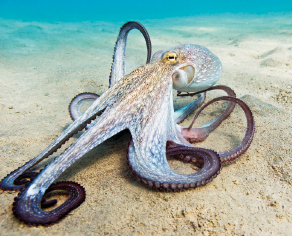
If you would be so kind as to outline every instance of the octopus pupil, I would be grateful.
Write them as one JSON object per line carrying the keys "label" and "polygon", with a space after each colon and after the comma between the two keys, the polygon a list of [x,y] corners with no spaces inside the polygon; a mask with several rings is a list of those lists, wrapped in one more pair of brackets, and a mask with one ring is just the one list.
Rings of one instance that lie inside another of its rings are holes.
{"label": "octopus pupil", "polygon": [[176,58],[174,56],[170,56],[169,55],[168,59],[172,60]]}

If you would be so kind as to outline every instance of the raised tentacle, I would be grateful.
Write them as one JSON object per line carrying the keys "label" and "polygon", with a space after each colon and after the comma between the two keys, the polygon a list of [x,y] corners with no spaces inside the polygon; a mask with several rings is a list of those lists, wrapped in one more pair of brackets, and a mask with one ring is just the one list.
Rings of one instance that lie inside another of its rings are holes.
{"label": "raised tentacle", "polygon": [[34,195],[34,198],[30,198],[29,204],[27,204],[27,200],[24,196],[26,193],[26,189],[22,190],[14,200],[13,207],[13,212],[16,217],[21,221],[27,224],[34,225],[47,225],[58,222],[61,219],[69,212],[76,208],[84,201],[86,196],[84,188],[78,184],[74,182],[64,181],[66,182],[60,182],[53,184],[46,190],[45,194],[57,190],[62,190],[68,192],[68,198],[63,204],[56,208],[50,211],[45,211],[41,208],[49,207],[49,204],[56,203],[55,201],[47,201],[45,206],[43,200],[42,195]]}
{"label": "raised tentacle", "polygon": [[[138,29],[143,35],[145,39],[147,48],[147,57],[146,64],[150,63],[151,55],[151,42],[150,37],[147,31],[144,26],[137,22],[133,21],[128,22],[121,27],[115,47],[109,80],[109,87],[111,87],[115,84],[122,78],[126,75],[126,44],[128,33],[133,29]],[[69,105],[69,110],[72,120],[76,120],[82,113],[81,108],[83,104],[89,101],[93,101],[99,97],[99,95],[92,93],[81,93],[74,97]]]}
{"label": "raised tentacle", "polygon": [[126,75],[126,43],[128,34],[130,30],[134,29],[138,29],[143,35],[145,39],[147,48],[147,57],[146,64],[150,62],[151,56],[151,42],[150,37],[147,31],[144,27],[144,26],[139,23],[134,21],[130,21],[125,24],[121,27],[115,47],[114,51],[113,60],[111,68],[111,72],[109,78],[109,87],[111,87],[115,84],[122,78]]}
{"label": "raised tentacle", "polygon": [[[195,142],[202,141],[208,137],[209,133],[216,129],[231,113],[235,107],[235,103],[231,102],[230,101],[227,107],[222,114],[213,120],[207,123],[200,127],[192,128],[192,127],[194,120],[188,128],[184,127],[183,127],[181,132],[185,139],[192,143]],[[227,96],[236,97],[236,95],[232,89],[226,86],[220,85],[218,85],[205,90],[203,92],[220,89],[224,91],[229,95]],[[194,119],[198,116],[199,110],[196,114]],[[181,94],[178,96],[184,96],[187,94]],[[196,94],[198,93],[196,93],[188,95],[191,96]]]}
{"label": "raised tentacle", "polygon": [[[109,87],[111,87],[115,84],[122,78],[126,75],[126,44],[128,33],[133,29],[138,29],[143,35],[145,39],[147,48],[147,57],[146,64],[150,62],[151,56],[151,42],[150,37],[147,31],[144,26],[137,22],[133,21],[128,22],[121,27],[115,47],[109,80]],[[72,120],[75,120],[82,114],[81,109],[82,105],[86,102],[95,100],[100,96],[93,93],[82,93],[75,96],[72,100],[69,106],[69,110]]]}

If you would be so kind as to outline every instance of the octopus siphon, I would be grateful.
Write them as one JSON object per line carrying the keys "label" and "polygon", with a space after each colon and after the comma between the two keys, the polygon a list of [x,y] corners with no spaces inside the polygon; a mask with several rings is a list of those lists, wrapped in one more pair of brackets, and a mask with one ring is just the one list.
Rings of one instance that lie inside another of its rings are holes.
{"label": "octopus siphon", "polygon": [[[188,44],[179,45],[166,50],[157,51],[151,58],[151,43],[150,38],[146,30],[140,23],[131,21],[121,27],[115,47],[109,82],[109,89],[99,96],[93,93],[83,93],[76,96],[69,105],[70,114],[73,121],[50,145],[37,156],[5,177],[0,183],[0,189],[20,191],[13,204],[13,214],[21,221],[30,225],[49,225],[57,222],[82,203],[85,199],[85,189],[77,183],[68,181],[55,182],[60,175],[77,160],[101,143],[123,130],[129,130],[131,134],[127,152],[127,164],[131,172],[143,183],[152,188],[163,191],[180,191],[195,188],[206,184],[214,179],[220,172],[222,166],[232,162],[247,150],[253,138],[255,125],[252,113],[248,106],[242,101],[237,99],[233,90],[226,86],[212,86],[220,79],[222,72],[222,65],[218,57],[203,46]],[[224,152],[216,152],[212,150],[195,147],[191,143],[202,141],[230,115],[237,103],[245,113],[247,124],[245,136],[240,144],[232,150]],[[147,48],[147,63],[126,75],[126,45],[128,33],[133,29],[138,29],[144,36]],[[203,109],[214,102],[222,100],[228,101],[227,106],[222,114],[212,121],[200,127],[193,127],[194,122]],[[77,140],[43,169],[39,173],[30,171],[31,168],[54,153],[73,135],[82,130],[85,130]],[[199,168],[198,172],[191,174],[179,174],[170,168],[166,156],[172,156],[186,162],[191,163]],[[66,191],[68,196],[66,202],[48,212],[44,209],[57,203],[57,199],[47,200],[45,195],[53,191]],[[195,100],[174,112],[173,103],[173,89],[178,90],[178,96],[197,96]],[[218,89],[225,91],[228,95],[213,99],[202,106],[206,91]],[[190,127],[183,127],[179,125],[185,118],[199,108]],[[82,113],[81,108],[88,100],[93,103]]]}

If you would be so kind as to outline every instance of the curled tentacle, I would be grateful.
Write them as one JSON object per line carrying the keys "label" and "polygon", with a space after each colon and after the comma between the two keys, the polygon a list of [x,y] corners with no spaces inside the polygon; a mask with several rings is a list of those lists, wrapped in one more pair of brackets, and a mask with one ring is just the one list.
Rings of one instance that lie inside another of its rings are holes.
{"label": "curled tentacle", "polygon": [[201,112],[204,109],[211,104],[218,101],[225,100],[233,102],[239,105],[243,110],[245,114],[247,122],[247,129],[245,135],[245,136],[240,144],[235,148],[229,151],[224,152],[220,152],[218,153],[220,157],[221,161],[221,164],[224,165],[230,163],[241,155],[247,150],[251,143],[254,135],[255,125],[254,119],[251,111],[247,105],[242,101],[239,99],[233,97],[225,96],[223,97],[219,97],[214,99],[210,101],[200,108],[195,117],[194,122],[198,116]]}
{"label": "curled tentacle", "polygon": [[[159,190],[165,190],[174,191],[187,189],[191,188],[195,188],[206,184],[213,180],[220,172],[221,168],[220,159],[219,155],[215,152],[211,150],[201,148],[193,147],[179,146],[172,148],[167,149],[166,152],[167,155],[180,155],[189,156],[191,161],[195,164],[197,162],[201,164],[202,169],[198,172],[193,174],[187,175],[178,174],[171,170],[168,165],[161,165],[161,163],[156,167],[160,169],[154,172],[145,174],[147,173],[138,169],[134,164],[133,159],[135,159],[135,150],[132,140],[129,144],[127,155],[127,164],[133,175],[137,177],[140,181],[149,186],[155,188]],[[164,169],[162,172],[162,168]]]}
{"label": "curled tentacle", "polygon": [[128,34],[130,30],[134,29],[138,29],[143,35],[145,39],[147,48],[147,57],[146,64],[150,62],[151,56],[151,42],[150,37],[147,31],[144,27],[144,26],[139,23],[134,21],[130,21],[125,24],[121,27],[115,47],[114,52],[113,58],[113,62],[111,67],[111,71],[109,79],[109,87],[111,87],[115,84],[122,78],[126,75],[126,43]]}
{"label": "curled tentacle", "polygon": [[58,203],[57,199],[48,200],[47,201],[44,197],[41,202],[41,206],[44,210],[44,208],[48,208],[53,206]]}
{"label": "curled tentacle", "polygon": [[[43,196],[40,192],[36,195],[29,195],[24,190],[19,193],[17,197],[15,197],[13,205],[13,212],[16,217],[21,221],[27,224],[34,225],[47,225],[52,224],[57,222],[61,219],[67,214],[71,211],[76,208],[84,201],[86,196],[84,188],[77,183],[73,182],[65,181],[67,182],[59,182],[50,186],[47,190],[45,194],[57,190],[62,190],[67,192],[68,196],[67,200],[63,204],[56,208],[50,211],[46,211],[42,210],[42,207],[49,207],[49,201],[47,201],[45,205],[42,199]],[[54,200],[50,203],[57,203]]]}
{"label": "curled tentacle", "polygon": [[14,181],[9,181],[10,179],[9,177],[13,172],[12,173],[6,176],[0,183],[0,189],[4,190],[17,191],[18,191],[24,188],[36,178],[39,173],[35,172],[27,172],[17,176],[17,177],[12,180]]}
{"label": "curled tentacle", "polygon": [[[199,168],[202,168],[204,165],[204,159],[199,156],[185,155],[182,153],[178,153],[180,154],[173,154],[168,156],[172,156],[177,159],[185,163],[189,163],[194,165],[195,166]],[[170,146],[167,150],[167,155],[168,153],[168,149],[172,149],[171,148]],[[174,147],[178,147],[176,144]]]}
{"label": "curled tentacle", "polygon": [[[51,185],[61,174],[63,172],[77,160],[86,154],[90,150],[112,136],[124,129],[126,125],[122,125],[120,121],[115,120],[115,116],[116,112],[113,110],[107,110],[102,114],[100,122],[96,122],[95,125],[83,133],[77,141],[69,147],[59,156],[42,170],[40,173],[27,188],[23,189],[19,195],[15,200],[14,207],[14,213],[16,217],[28,224],[50,224],[55,222],[64,216],[71,210],[79,206],[84,199],[79,191],[84,191],[80,185],[76,194],[71,183]],[[59,207],[49,212],[43,211],[40,206],[46,207],[51,204],[55,204],[55,202],[46,201],[42,201],[44,194],[54,190],[58,190],[66,189],[69,193],[69,197],[67,201]],[[74,122],[76,122],[87,114],[81,114],[83,115]],[[111,117],[111,119],[101,119],[104,117],[102,116]],[[74,200],[77,194],[81,196]],[[62,189],[58,187],[62,185]],[[94,134],[95,139],[92,138]]]}
{"label": "curled tentacle", "polygon": [[30,172],[24,173],[25,171],[29,169],[33,166],[37,164],[37,163],[30,165],[31,160],[24,165],[25,167],[29,166],[29,167],[24,169],[23,167],[20,167],[9,174],[0,181],[0,189],[1,189],[5,191],[19,191],[23,189],[24,188],[35,179],[38,174],[39,173],[34,172]]}
{"label": "curled tentacle", "polygon": [[[204,170],[209,173],[208,174],[203,180],[198,180],[195,187],[203,186],[204,185],[211,181],[220,173],[221,169],[221,164],[218,164],[218,159],[220,163],[220,160],[219,155],[215,152],[211,150],[201,148],[193,147],[178,146],[176,147],[167,149],[166,154],[170,156],[179,156],[182,161],[186,163],[191,163],[200,168],[204,168],[205,163],[210,162],[209,169]],[[189,187],[194,186],[192,182]]]}
{"label": "curled tentacle", "polygon": [[[71,101],[69,105],[69,110],[70,116],[73,121],[77,120],[81,115],[82,113],[81,109],[83,105],[87,102],[92,102],[96,100],[96,99],[100,97],[98,94],[92,93],[82,93],[77,95],[71,100]],[[102,112],[101,110],[97,115],[99,116]]]}
{"label": "curled tentacle", "polygon": [[14,184],[17,185],[22,186],[27,185],[33,181],[37,176],[40,173],[34,172],[28,172],[24,173],[17,178],[15,179]]}
{"label": "curled tentacle", "polygon": [[[235,103],[231,102],[229,102],[228,106],[220,116],[204,125],[202,127],[192,128],[195,119],[198,117],[199,111],[196,113],[195,117],[192,122],[188,128],[182,128],[181,132],[185,139],[192,143],[195,142],[202,141],[206,138],[208,137],[209,133],[216,129],[231,113],[235,107]],[[204,92],[219,89],[224,91],[231,97],[236,97],[236,95],[232,89],[226,86],[220,85],[216,86],[215,86],[203,91]],[[198,93],[195,93],[191,94],[181,94],[178,96],[186,96],[184,95],[193,96],[197,94]]]}

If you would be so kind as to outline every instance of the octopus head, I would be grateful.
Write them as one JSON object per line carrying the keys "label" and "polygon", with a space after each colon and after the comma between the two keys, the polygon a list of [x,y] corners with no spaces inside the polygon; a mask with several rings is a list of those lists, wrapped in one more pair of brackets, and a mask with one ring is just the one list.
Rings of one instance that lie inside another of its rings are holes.
{"label": "octopus head", "polygon": [[190,44],[186,44],[180,45],[174,47],[169,50],[161,50],[155,53],[150,61],[153,62],[161,60],[165,63],[170,64],[174,66],[172,76],[173,88],[181,92],[198,92],[207,89],[211,87],[218,81],[221,76],[222,72],[222,66],[221,62],[217,56],[216,56],[206,48],[202,46]]}

